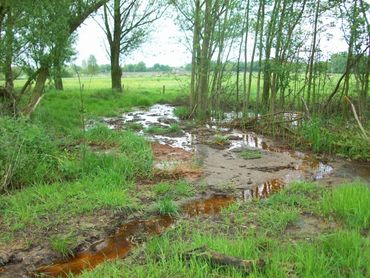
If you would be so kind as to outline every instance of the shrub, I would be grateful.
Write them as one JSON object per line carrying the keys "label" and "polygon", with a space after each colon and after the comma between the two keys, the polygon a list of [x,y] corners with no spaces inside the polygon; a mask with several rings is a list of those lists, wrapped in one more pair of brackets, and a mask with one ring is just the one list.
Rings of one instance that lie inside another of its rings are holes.
{"label": "shrub", "polygon": [[59,167],[58,157],[60,154],[53,138],[50,137],[44,129],[28,122],[24,119],[17,119],[2,117],[0,119],[0,142],[1,146],[0,153],[0,186],[0,190],[4,190],[12,188],[16,188],[37,183],[46,183],[58,180],[60,176],[58,169]]}

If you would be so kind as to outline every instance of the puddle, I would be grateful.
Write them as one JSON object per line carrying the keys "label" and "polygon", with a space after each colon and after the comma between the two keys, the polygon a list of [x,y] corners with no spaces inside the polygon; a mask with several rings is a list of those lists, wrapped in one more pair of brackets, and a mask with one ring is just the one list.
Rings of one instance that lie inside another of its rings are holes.
{"label": "puddle", "polygon": [[137,245],[136,236],[146,233],[159,235],[174,222],[174,218],[167,216],[162,216],[160,217],[145,221],[137,220],[132,221],[126,224],[114,235],[105,240],[92,245],[88,250],[77,254],[71,260],[58,262],[48,266],[43,266],[37,269],[32,275],[40,275],[40,274],[52,277],[68,277],[69,274],[78,274],[85,270],[91,270],[101,263],[107,260],[111,260],[119,258],[125,258],[135,245]]}
{"label": "puddle", "polygon": [[272,194],[284,188],[285,184],[284,180],[278,179],[272,179],[260,185],[255,187],[255,188],[242,191],[242,200],[245,202],[255,199],[262,199],[267,198]]}
{"label": "puddle", "polygon": [[312,177],[313,180],[319,180],[332,173],[334,169],[333,167],[327,164],[325,164],[318,160],[312,157],[306,155],[303,159],[302,162],[298,169],[309,172],[313,172]]}
{"label": "puddle", "polygon": [[188,217],[193,217],[198,215],[209,214],[216,214],[220,213],[222,208],[229,206],[231,204],[236,201],[236,198],[232,196],[224,195],[216,195],[211,198],[202,200],[198,200],[183,206],[183,210],[184,214]]}

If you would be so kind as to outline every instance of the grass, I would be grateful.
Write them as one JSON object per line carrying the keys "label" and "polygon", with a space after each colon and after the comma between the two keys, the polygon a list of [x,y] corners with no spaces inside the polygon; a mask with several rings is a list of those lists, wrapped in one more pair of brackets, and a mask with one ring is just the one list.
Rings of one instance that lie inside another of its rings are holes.
{"label": "grass", "polygon": [[190,112],[188,107],[185,107],[181,106],[183,107],[176,107],[174,111],[174,115],[178,117],[180,119],[184,120],[189,118],[191,112]]}
{"label": "grass", "polygon": [[[295,224],[297,220],[309,215],[317,219],[317,223],[323,222],[321,214],[321,204],[329,194],[337,201],[341,199],[334,192],[355,185],[351,184],[344,185],[339,188],[329,189],[310,183],[294,183],[270,198],[249,203],[235,203],[229,207],[224,209],[219,216],[178,220],[175,229],[169,229],[161,236],[156,236],[144,245],[136,249],[127,259],[104,263],[93,270],[82,274],[82,278],[107,276],[112,277],[245,277],[243,270],[234,267],[213,265],[207,261],[194,256],[188,261],[183,258],[184,253],[194,248],[206,245],[211,249],[226,255],[247,259],[265,258],[266,264],[263,268],[254,268],[248,276],[255,277],[368,277],[370,270],[368,262],[370,258],[370,241],[366,233],[362,233],[357,229],[363,226],[361,222],[356,222],[353,226],[335,227],[322,230],[318,229],[312,232]],[[363,214],[363,209],[352,212],[355,219]],[[161,185],[161,192],[168,192],[170,187]],[[330,221],[329,214],[325,220]],[[291,226],[295,228],[288,231]]]}
{"label": "grass", "polygon": [[176,181],[178,182],[170,183],[162,183],[156,184],[153,188],[153,190],[156,195],[157,196],[162,198],[169,197],[174,199],[178,199],[182,197],[191,197],[195,195],[195,191],[194,187],[190,184],[184,181]]}
{"label": "grass", "polygon": [[[369,160],[369,150],[370,146],[368,141],[363,139],[362,135],[358,130],[357,124],[353,120],[349,121],[341,117],[335,117],[327,118],[316,116],[313,119],[305,121],[297,128],[298,133],[303,137],[306,145],[308,144],[314,152],[319,153],[324,152],[334,154],[341,157],[349,158],[359,160]],[[366,127],[369,131],[370,126]],[[342,129],[344,125],[346,129]]]}
{"label": "grass", "polygon": [[0,209],[3,220],[9,227],[10,231],[19,231],[31,226],[41,227],[45,226],[50,226],[62,223],[71,217],[105,208],[110,209],[135,208],[135,201],[128,195],[128,191],[132,185],[124,181],[121,175],[111,170],[92,179],[86,178],[79,181],[68,183],[57,183],[49,185],[37,185],[23,189],[24,190],[8,195],[1,195],[0,200],[1,205]]}
{"label": "grass", "polygon": [[262,157],[262,154],[260,150],[256,150],[248,149],[247,150],[243,150],[240,154],[241,157],[247,160],[252,159],[257,159]]}
{"label": "grass", "polygon": [[212,138],[211,144],[220,146],[224,146],[229,144],[229,140],[227,136],[219,135],[221,134],[216,134],[215,136],[214,134],[213,140]]}
{"label": "grass", "polygon": [[178,124],[172,124],[168,127],[164,127],[155,125],[152,125],[143,130],[145,131],[144,132],[149,134],[164,135],[168,134],[171,135],[181,134],[182,132],[182,130]]}
{"label": "grass", "polygon": [[344,222],[348,226],[353,228],[357,227],[363,229],[368,229],[370,226],[370,190],[368,186],[360,183],[354,183],[350,184],[347,184],[337,188],[325,194],[322,203],[322,209],[326,215],[332,215]]}
{"label": "grass", "polygon": [[177,214],[179,209],[177,205],[171,198],[167,197],[164,198],[158,201],[157,206],[157,211],[162,215],[172,215]]}
{"label": "grass", "polygon": [[72,254],[72,251],[74,247],[78,244],[73,236],[73,234],[69,234],[65,235],[59,235],[51,237],[49,241],[50,241],[51,249],[56,252],[62,255],[62,257],[67,257]]}

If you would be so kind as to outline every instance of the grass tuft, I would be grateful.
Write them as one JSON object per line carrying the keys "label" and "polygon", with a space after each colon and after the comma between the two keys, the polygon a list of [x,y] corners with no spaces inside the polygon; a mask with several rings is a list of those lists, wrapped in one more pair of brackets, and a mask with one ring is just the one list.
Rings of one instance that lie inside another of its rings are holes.
{"label": "grass tuft", "polygon": [[325,214],[331,214],[335,216],[341,220],[348,226],[353,228],[357,228],[368,229],[370,222],[370,190],[368,186],[364,184],[360,183],[352,183],[348,184],[345,184],[339,187],[335,188],[324,195],[322,202],[322,208]]}

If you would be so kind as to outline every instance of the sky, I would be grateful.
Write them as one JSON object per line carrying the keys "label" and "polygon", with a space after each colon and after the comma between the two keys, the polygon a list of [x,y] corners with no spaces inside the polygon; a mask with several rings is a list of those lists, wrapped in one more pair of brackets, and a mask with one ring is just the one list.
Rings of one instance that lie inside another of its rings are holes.
{"label": "sky", "polygon": [[[166,17],[158,20],[153,27],[153,31],[149,36],[148,40],[137,50],[129,55],[129,57],[123,58],[123,64],[136,63],[143,61],[147,66],[151,66],[156,63],[168,65],[175,67],[179,67],[189,63],[191,59],[191,55],[181,41],[182,33],[171,18]],[[76,49],[78,51],[76,64],[81,64],[82,59],[87,59],[90,55],[94,55],[97,59],[98,64],[109,64],[109,57],[105,49],[105,35],[98,23],[90,17],[78,30],[78,37]]]}
{"label": "sky", "polygon": [[[167,15],[156,22],[148,39],[140,48],[122,60],[123,64],[136,63],[143,61],[147,66],[151,66],[156,63],[165,64],[174,67],[179,67],[191,62],[191,55],[181,40],[183,36],[183,34],[176,25],[169,13]],[[93,18],[88,18],[78,31],[78,38],[76,46],[77,54],[76,64],[81,64],[83,59],[87,59],[90,55],[94,55],[97,59],[98,64],[109,64],[109,57],[105,49],[105,36],[97,22]],[[327,55],[338,52],[346,51],[347,45],[342,36],[342,32],[338,26],[331,30],[333,37],[328,40],[323,37],[320,42],[320,46]]]}

